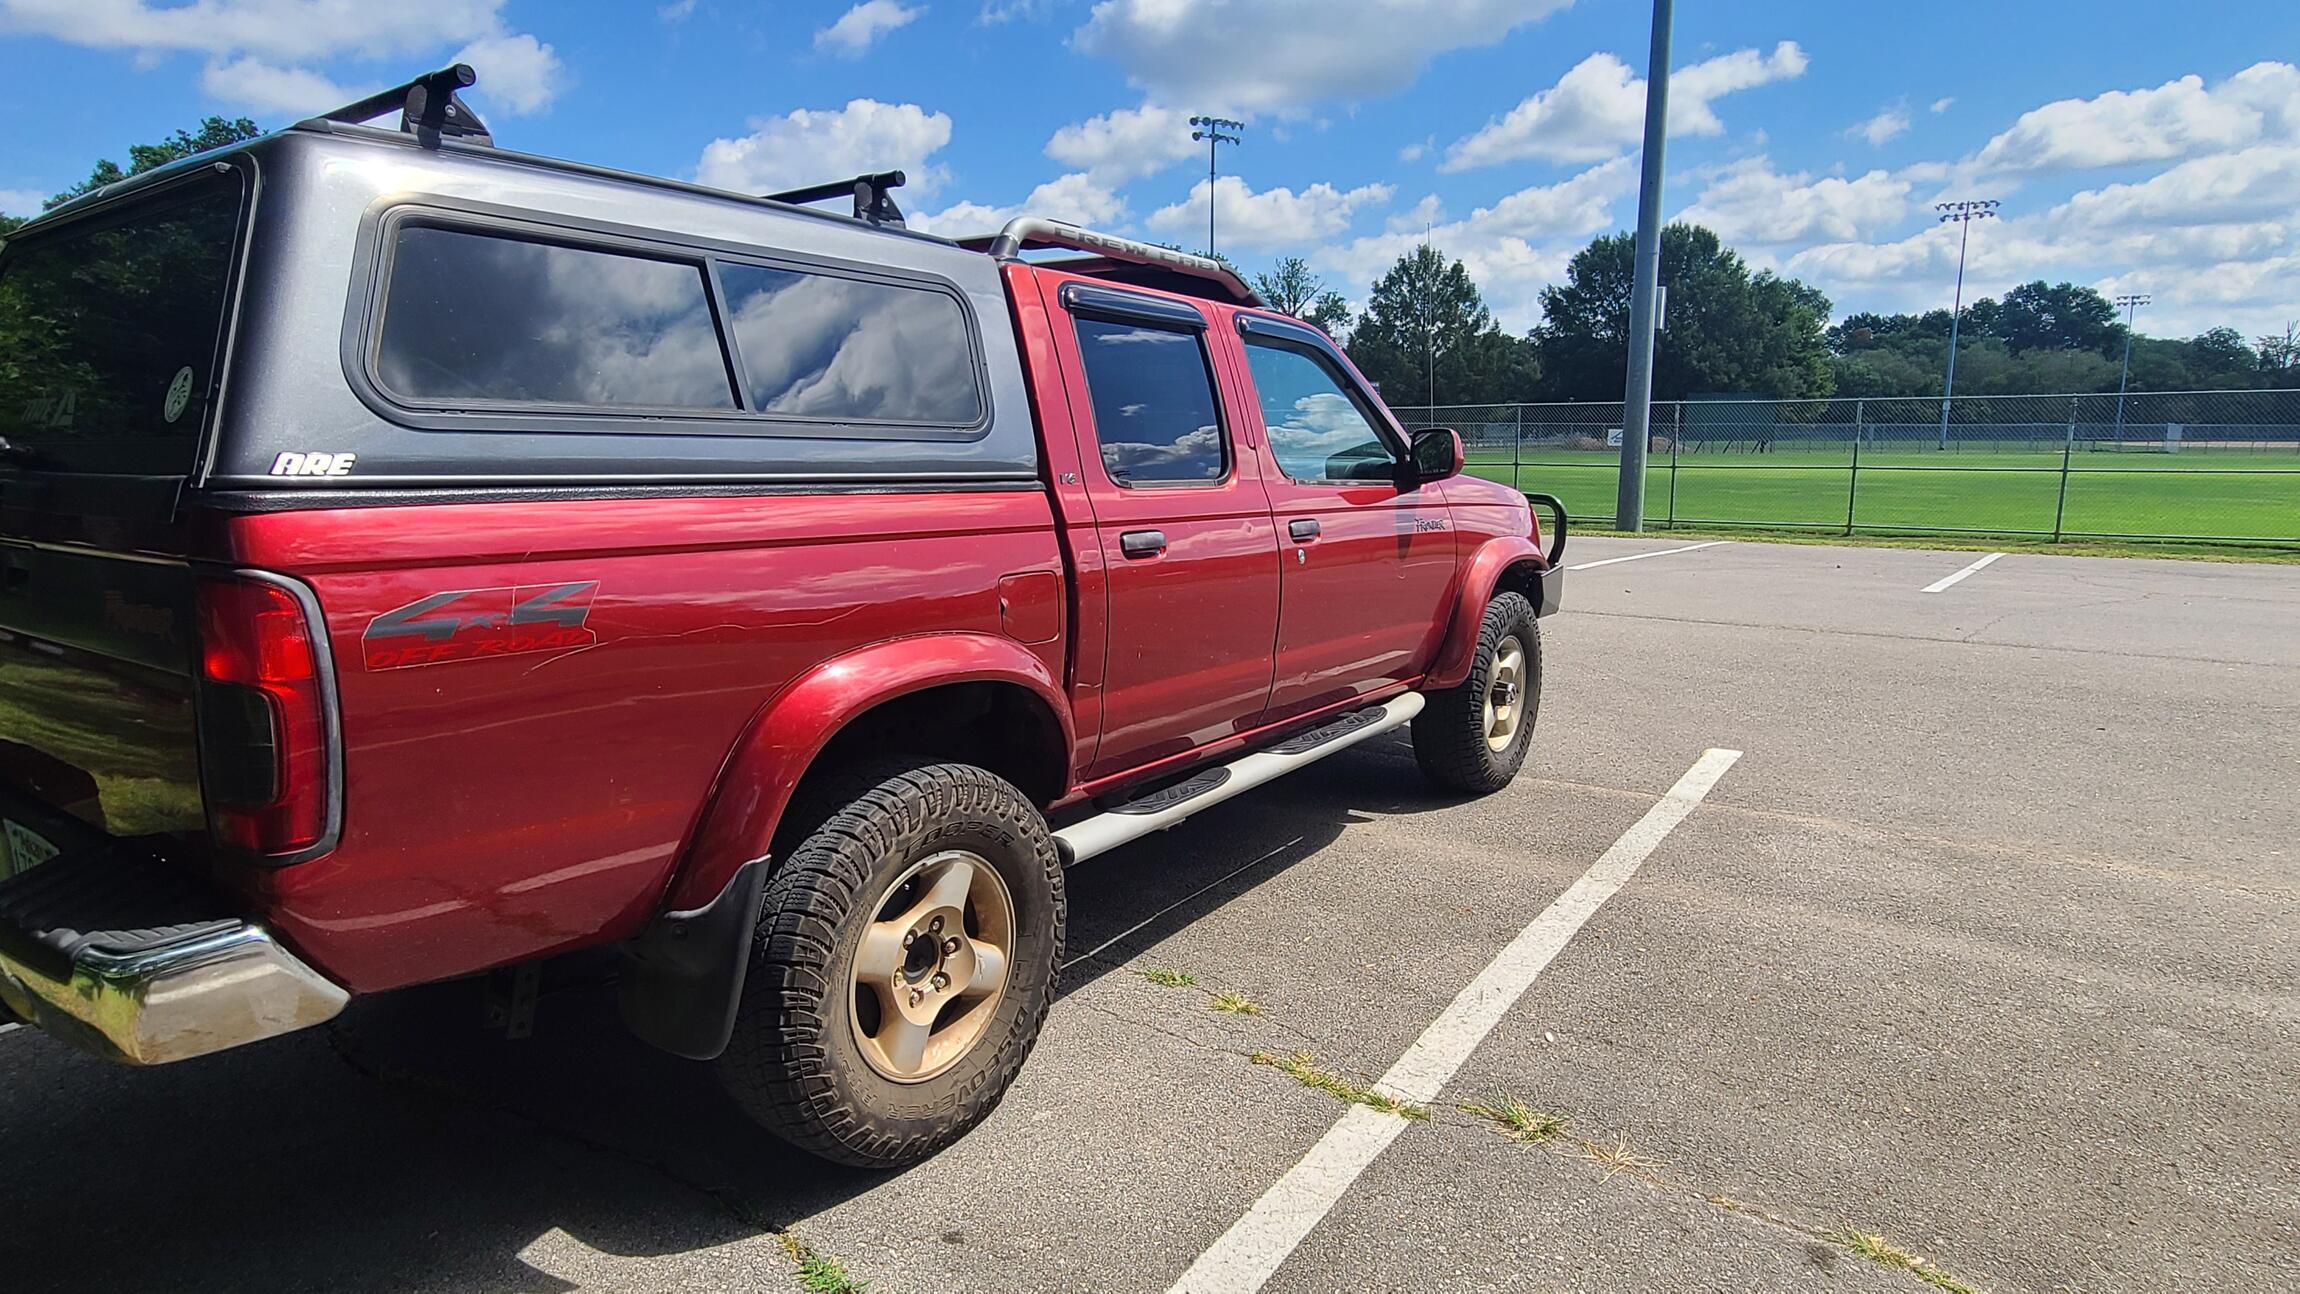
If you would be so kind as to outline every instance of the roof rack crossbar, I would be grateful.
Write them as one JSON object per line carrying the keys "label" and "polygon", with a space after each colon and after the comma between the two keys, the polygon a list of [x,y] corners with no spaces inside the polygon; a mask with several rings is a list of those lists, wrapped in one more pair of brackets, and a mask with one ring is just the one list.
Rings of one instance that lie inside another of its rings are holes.
{"label": "roof rack crossbar", "polygon": [[1106,234],[1039,217],[1022,216],[1011,219],[985,249],[999,260],[1017,260],[1026,248],[1061,248],[1098,254],[1109,259],[1173,271],[1214,282],[1240,303],[1256,306],[1265,304],[1258,295],[1237,273],[1218,260]]}
{"label": "roof rack crossbar", "polygon": [[407,82],[322,114],[317,120],[360,125],[397,109],[401,114],[400,130],[415,134],[421,146],[437,148],[443,137],[463,139],[483,145],[492,145],[492,136],[482,119],[460,98],[459,91],[476,84],[476,72],[470,65],[459,63],[421,75]]}
{"label": "roof rack crossbar", "polygon": [[904,217],[889,191],[906,183],[906,175],[901,169],[875,173],[867,173],[848,179],[761,195],[768,200],[801,205],[849,196],[853,199],[853,218],[874,224],[905,228]]}

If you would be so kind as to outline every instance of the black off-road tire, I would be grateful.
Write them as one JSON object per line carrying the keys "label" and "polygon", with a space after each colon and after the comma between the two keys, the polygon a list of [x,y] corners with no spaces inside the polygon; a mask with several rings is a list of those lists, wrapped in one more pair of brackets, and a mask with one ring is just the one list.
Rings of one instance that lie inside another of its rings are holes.
{"label": "black off-road tire", "polygon": [[[1473,795],[1489,794],[1506,787],[1526,761],[1538,714],[1542,674],[1541,644],[1538,620],[1529,601],[1515,592],[1501,592],[1488,603],[1469,675],[1458,687],[1426,693],[1426,707],[1412,721],[1412,738],[1417,763],[1426,777],[1441,789]],[[1504,746],[1497,750],[1489,740],[1486,701],[1503,644],[1514,638],[1520,646],[1525,666],[1515,695],[1520,714]]]}
{"label": "black off-road tire", "polygon": [[[792,1144],[831,1161],[859,1167],[898,1168],[931,1157],[993,1111],[1031,1051],[1053,998],[1065,922],[1064,877],[1043,815],[1017,787],[969,764],[894,762],[857,769],[814,791],[792,809],[797,823],[819,823],[785,851],[766,887],[732,1039],[716,1066],[725,1088],[754,1119]],[[949,1069],[923,1081],[903,1082],[883,1076],[864,1057],[854,1034],[853,960],[876,901],[915,862],[957,848],[989,861],[1012,896],[1014,933],[1004,994],[978,1042]]]}

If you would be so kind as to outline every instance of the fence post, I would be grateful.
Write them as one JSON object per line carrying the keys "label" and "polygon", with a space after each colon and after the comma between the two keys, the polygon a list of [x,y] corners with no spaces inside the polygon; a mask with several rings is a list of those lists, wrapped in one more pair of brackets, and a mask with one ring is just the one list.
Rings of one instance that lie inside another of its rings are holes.
{"label": "fence post", "polygon": [[1675,501],[1677,490],[1677,471],[1682,435],[1683,400],[1672,402],[1671,433],[1672,448],[1669,462],[1670,474],[1665,528],[1674,528]]}
{"label": "fence post", "polygon": [[1523,494],[1522,479],[1522,443],[1524,420],[1524,404],[1520,403],[1515,406],[1515,429],[1513,437],[1512,478],[1513,489]]}
{"label": "fence post", "polygon": [[2057,543],[2061,541],[2064,526],[2066,498],[2076,422],[2078,396],[2071,394],[2067,433],[2065,437],[2052,542]]}
{"label": "fence post", "polygon": [[1858,470],[1866,401],[1857,398],[1851,461],[1851,470],[1849,476],[1847,514],[1845,534],[1849,536],[1854,533]]}

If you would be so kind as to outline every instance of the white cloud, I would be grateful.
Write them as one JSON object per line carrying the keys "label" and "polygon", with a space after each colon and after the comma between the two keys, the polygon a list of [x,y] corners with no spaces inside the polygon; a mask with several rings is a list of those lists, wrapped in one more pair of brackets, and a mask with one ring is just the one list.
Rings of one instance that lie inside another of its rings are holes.
{"label": "white cloud", "polygon": [[199,0],[195,3],[160,5],[141,0],[0,0],[0,30],[41,35],[87,47],[161,53],[189,51],[223,57],[248,54],[285,63],[352,53],[371,56],[421,52],[503,31],[500,10],[505,0],[437,0],[423,4],[381,4],[366,0]]}
{"label": "white cloud", "polygon": [[1944,96],[1933,101],[1929,106],[1929,111],[1934,114],[1943,114],[1956,102],[1955,96]]}
{"label": "white cloud", "polygon": [[1170,165],[1199,155],[1203,146],[1190,139],[1189,113],[1149,103],[1136,108],[1119,109],[1059,128],[1044,147],[1046,155],[1067,166],[1087,170],[1113,183],[1149,175]]}
{"label": "white cloud", "polygon": [[1881,110],[1875,115],[1847,130],[1849,135],[1864,139],[1873,146],[1880,146],[1911,129],[1912,123],[1910,115],[1905,105],[1894,105]]}
{"label": "white cloud", "polygon": [[749,135],[713,140],[702,153],[697,172],[700,183],[745,192],[774,191],[872,171],[905,169],[913,191],[931,192],[940,179],[940,168],[929,166],[929,159],[951,141],[952,121],[945,113],[929,112],[914,104],[890,104],[859,97],[838,110],[797,109],[781,117],[753,119]]}
{"label": "white cloud", "polygon": [[1832,176],[1815,179],[1808,173],[1781,174],[1773,169],[1770,160],[1761,156],[1733,163],[1712,174],[1696,201],[1675,218],[1710,228],[1728,242],[1775,246],[1823,241],[1845,242],[1878,236],[1901,222],[1910,213],[1911,182],[1876,169],[1853,179]]}
{"label": "white cloud", "polygon": [[434,0],[418,5],[373,3],[368,0],[209,0],[163,5],[143,0],[0,0],[0,32],[37,35],[91,48],[131,52],[142,67],[176,52],[206,55],[202,89],[219,101],[268,113],[301,114],[334,106],[359,96],[342,92],[341,82],[310,65],[333,59],[417,56],[462,46],[455,60],[472,62],[482,77],[475,98],[511,115],[537,111],[562,89],[562,69],[551,46],[507,27],[500,14],[505,0]]}
{"label": "white cloud", "polygon": [[[1256,193],[1237,176],[1223,176],[1211,187],[1218,247],[1261,252],[1300,249],[1315,240],[1333,237],[1345,232],[1358,209],[1389,201],[1395,190],[1387,184],[1371,184],[1344,191],[1322,181],[1297,192],[1281,186]],[[1185,236],[1206,227],[1209,198],[1209,183],[1200,180],[1186,201],[1158,209],[1147,218],[1151,228]]]}
{"label": "white cloud", "polygon": [[0,189],[0,214],[28,217],[36,215],[42,211],[47,194],[36,190]]}
{"label": "white cloud", "polygon": [[2062,99],[2026,112],[2008,129],[1989,140],[1971,162],[1977,173],[2006,175],[2079,170],[2164,161],[2233,150],[2263,139],[2288,138],[2300,130],[2300,70],[2287,63],[2261,62],[2209,88],[2193,73],[2151,89],[2113,90],[2088,99]]}
{"label": "white cloud", "polygon": [[263,113],[305,117],[361,98],[360,93],[348,91],[328,78],[301,67],[275,67],[249,56],[226,62],[212,62],[203,70],[202,89],[212,98]]}
{"label": "white cloud", "polygon": [[1008,207],[964,201],[938,212],[918,215],[909,223],[915,228],[949,237],[996,232],[1010,219],[1025,214],[1091,227],[1112,228],[1125,219],[1128,210],[1122,198],[1110,187],[1087,172],[1067,174],[1037,186],[1022,202]]}
{"label": "white cloud", "polygon": [[1444,205],[1435,194],[1427,194],[1410,208],[1395,212],[1386,218],[1385,228],[1392,233],[1409,233],[1429,230],[1445,219]]}
{"label": "white cloud", "polygon": [[[1450,146],[1440,169],[1451,172],[1533,158],[1572,163],[1594,162],[1641,143],[1647,85],[1621,58],[1600,51],[1568,70],[1555,85],[1536,93],[1478,131]],[[1727,94],[1802,75],[1809,61],[1795,42],[1783,41],[1769,55],[1747,48],[1680,69],[1672,75],[1669,130],[1673,136],[1715,136],[1723,133],[1723,125],[1710,104]]]}
{"label": "white cloud", "polygon": [[697,6],[697,0],[672,0],[672,2],[661,5],[658,10],[658,17],[663,21],[671,23],[682,22],[691,17]]}
{"label": "white cloud", "polygon": [[895,0],[861,0],[831,25],[815,32],[814,48],[850,58],[859,57],[883,36],[916,20],[925,12],[924,7],[907,7]]}
{"label": "white cloud", "polygon": [[981,7],[976,23],[984,27],[1040,17],[1050,9],[1057,0],[990,0]]}
{"label": "white cloud", "polygon": [[1614,207],[1635,191],[1638,175],[1631,158],[1619,156],[1559,182],[1520,189],[1460,220],[1439,223],[1433,228],[1405,222],[1422,211],[1422,204],[1391,219],[1387,232],[1320,248],[1309,256],[1313,264],[1334,274],[1361,291],[1399,258],[1428,241],[1450,259],[1462,260],[1503,327],[1523,332],[1539,320],[1538,289],[1561,278],[1568,258],[1593,234],[1616,225]]}
{"label": "white cloud", "polygon": [[1249,110],[1293,110],[1324,99],[1358,100],[1394,92],[1412,84],[1434,57],[1451,49],[1489,44],[1565,5],[1571,0],[1459,0],[1443,5],[1401,3],[1397,0],[1101,0],[1072,39],[1079,50],[1117,63],[1132,81],[1172,101],[1225,101]]}
{"label": "white cloud", "polygon": [[1415,163],[1435,149],[1435,139],[1432,135],[1421,141],[1407,145],[1399,150],[1398,158],[1401,163]]}
{"label": "white cloud", "polygon": [[555,99],[568,85],[568,77],[552,46],[531,35],[506,33],[482,38],[458,51],[450,61],[468,63],[481,75],[470,95],[479,107],[497,109],[512,115],[527,115],[539,111]]}
{"label": "white cloud", "polygon": [[[2300,295],[2300,145],[2277,143],[2181,163],[2144,180],[2087,190],[2047,209],[1975,225],[1968,257],[1966,296],[1998,295],[2014,284],[2039,279],[2085,282],[2106,291],[2134,290],[2154,293],[2149,332],[2183,336],[2225,323],[2250,333],[2283,326]],[[1922,309],[1938,306],[1957,264],[1956,229],[1933,224],[1897,241],[1826,241],[1786,255],[1782,268],[1828,290],[1843,308]]]}

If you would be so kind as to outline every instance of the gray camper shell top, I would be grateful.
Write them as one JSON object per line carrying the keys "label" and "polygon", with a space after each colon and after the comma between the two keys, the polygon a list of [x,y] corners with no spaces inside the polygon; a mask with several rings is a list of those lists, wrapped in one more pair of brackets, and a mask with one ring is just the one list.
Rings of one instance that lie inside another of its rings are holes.
{"label": "gray camper shell top", "polygon": [[47,214],[9,239],[10,251],[182,186],[234,179],[242,187],[240,257],[217,359],[186,356],[185,368],[219,370],[200,379],[213,422],[185,482],[218,490],[667,485],[1024,486],[1038,480],[1038,446],[998,260],[942,239],[775,202],[451,140],[429,149],[401,131],[313,121],[120,183]]}

